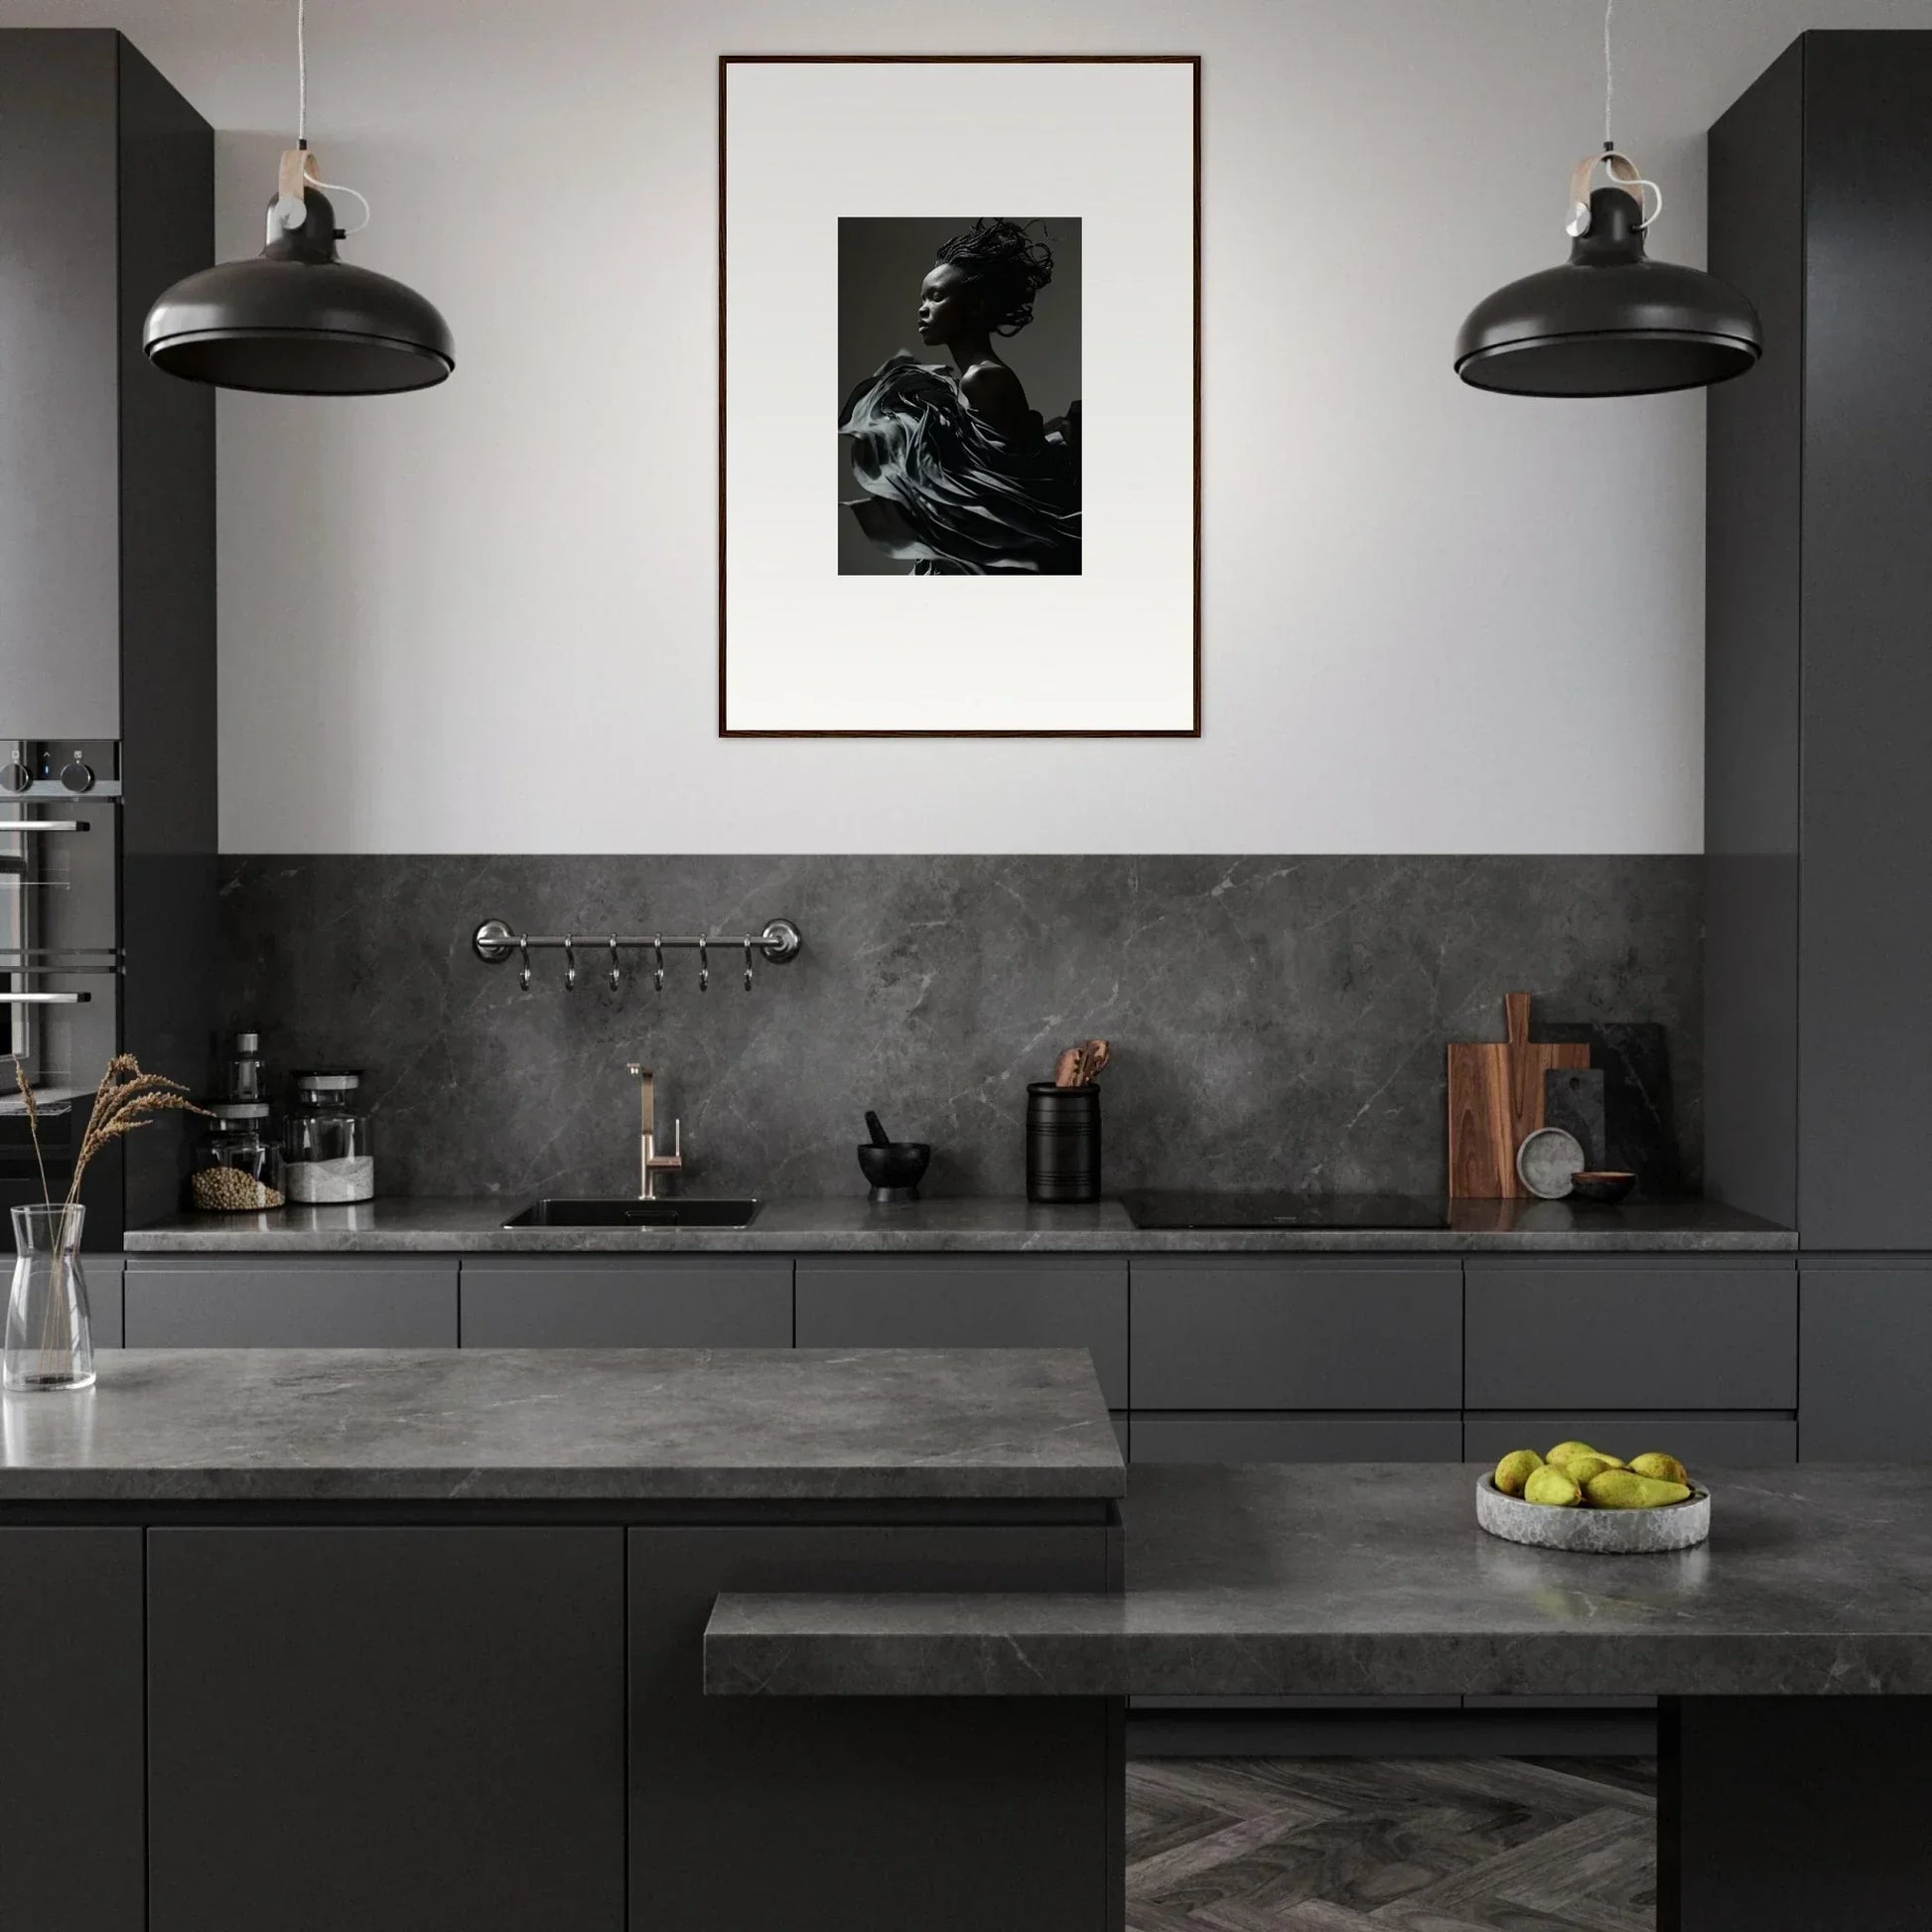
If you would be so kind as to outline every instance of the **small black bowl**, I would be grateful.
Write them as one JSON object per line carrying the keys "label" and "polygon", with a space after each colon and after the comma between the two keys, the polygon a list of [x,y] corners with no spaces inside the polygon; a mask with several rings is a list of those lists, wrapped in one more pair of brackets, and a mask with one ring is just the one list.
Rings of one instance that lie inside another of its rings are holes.
{"label": "small black bowl", "polygon": [[1573,1198],[1597,1204],[1614,1204],[1623,1200],[1634,1188],[1637,1176],[1632,1173],[1621,1171],[1582,1171],[1571,1175],[1571,1192]]}
{"label": "small black bowl", "polygon": [[896,1202],[917,1200],[918,1184],[929,1163],[931,1150],[929,1143],[890,1143],[883,1146],[868,1142],[857,1145],[859,1164],[871,1186],[871,1198],[876,1202]]}

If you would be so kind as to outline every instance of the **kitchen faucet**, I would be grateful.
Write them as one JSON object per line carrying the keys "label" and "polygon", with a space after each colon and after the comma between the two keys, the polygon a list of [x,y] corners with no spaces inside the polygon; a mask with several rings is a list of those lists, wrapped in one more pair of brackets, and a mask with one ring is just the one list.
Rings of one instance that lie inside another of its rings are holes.
{"label": "kitchen faucet", "polygon": [[628,1063],[627,1071],[640,1081],[640,1200],[656,1199],[656,1175],[661,1173],[681,1171],[681,1119],[674,1117],[672,1155],[662,1156],[657,1151],[654,1109],[654,1072],[638,1063]]}

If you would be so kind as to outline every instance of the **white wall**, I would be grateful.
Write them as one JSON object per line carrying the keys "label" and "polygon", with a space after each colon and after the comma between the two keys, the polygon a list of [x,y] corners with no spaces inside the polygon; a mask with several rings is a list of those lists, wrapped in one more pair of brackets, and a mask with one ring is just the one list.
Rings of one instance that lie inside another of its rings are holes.
{"label": "white wall", "polygon": [[[228,851],[842,851],[1683,852],[1701,845],[1702,399],[1560,404],[1481,396],[1455,382],[1448,356],[1460,315],[1494,284],[1560,259],[1567,170],[1601,137],[1597,0],[992,0],[969,10],[931,0],[312,0],[310,128],[327,176],[364,189],[376,219],[351,256],[421,287],[453,321],[458,373],[427,396],[342,402],[223,396],[220,405],[222,836]],[[1200,742],[721,742],[715,735],[715,56],[722,51],[1197,51],[1205,57],[1205,736]],[[1932,0],[1623,0],[1617,132],[1670,196],[1655,252],[1702,260],[1703,129],[1804,26],[1932,25]],[[293,110],[292,0],[0,0],[5,24],[120,25],[219,128],[220,250],[251,253]]]}

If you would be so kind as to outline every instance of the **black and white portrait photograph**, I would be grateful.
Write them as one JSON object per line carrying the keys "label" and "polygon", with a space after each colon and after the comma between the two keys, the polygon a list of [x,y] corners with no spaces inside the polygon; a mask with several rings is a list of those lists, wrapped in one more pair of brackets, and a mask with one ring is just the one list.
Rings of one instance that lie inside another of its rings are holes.
{"label": "black and white portrait photograph", "polygon": [[1069,575],[1080,571],[1080,219],[857,217],[839,220],[839,573],[849,575]]}
{"label": "black and white portrait photograph", "polygon": [[1190,56],[878,55],[722,57],[719,110],[719,730],[723,736],[1032,737],[1197,736],[1200,728],[1199,64]]}

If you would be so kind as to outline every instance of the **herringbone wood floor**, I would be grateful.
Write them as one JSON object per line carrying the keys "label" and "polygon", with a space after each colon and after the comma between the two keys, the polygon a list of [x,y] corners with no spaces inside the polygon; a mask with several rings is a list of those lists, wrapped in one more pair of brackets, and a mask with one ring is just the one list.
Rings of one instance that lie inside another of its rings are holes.
{"label": "herringbone wood floor", "polygon": [[1129,1764],[1128,1921],[1131,1932],[1653,1932],[1655,1876],[1655,1768],[1649,1759],[1140,1759]]}

